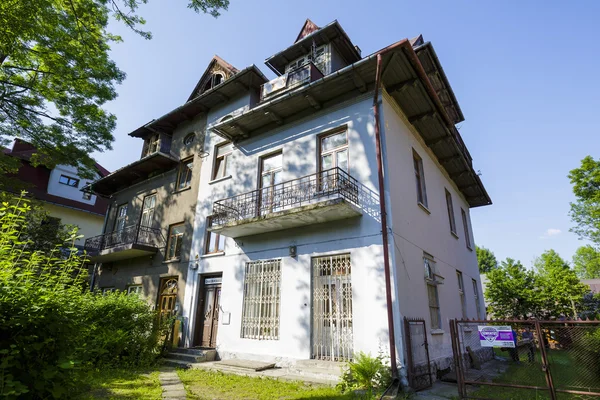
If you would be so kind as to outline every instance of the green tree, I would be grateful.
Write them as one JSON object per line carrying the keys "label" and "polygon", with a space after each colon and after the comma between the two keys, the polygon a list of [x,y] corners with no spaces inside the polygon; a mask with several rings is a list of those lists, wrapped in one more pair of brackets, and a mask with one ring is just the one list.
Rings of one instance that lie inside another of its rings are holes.
{"label": "green tree", "polygon": [[591,156],[587,156],[581,162],[581,167],[571,170],[568,176],[571,182],[576,199],[571,205],[570,214],[571,218],[576,225],[570,230],[575,233],[582,239],[588,239],[593,242],[596,246],[600,246],[600,160],[594,160]]}
{"label": "green tree", "polygon": [[[116,97],[115,85],[122,82],[125,75],[109,57],[110,45],[123,39],[107,31],[111,17],[123,22],[143,37],[150,39],[152,34],[139,29],[146,21],[136,13],[139,6],[149,0],[5,0],[0,2],[0,106],[0,144],[7,145],[9,138],[17,136],[33,144],[39,151],[32,161],[49,166],[59,163],[77,166],[82,176],[91,177],[93,164],[89,154],[111,148],[116,118],[101,107]],[[229,0],[189,0],[188,7],[196,11],[218,16],[219,11],[228,7]],[[17,163],[0,153],[0,173],[16,173]]]}
{"label": "green tree", "polygon": [[569,264],[554,250],[548,250],[533,262],[538,274],[539,293],[545,318],[557,318],[561,316],[577,317],[584,295],[589,291],[588,287],[580,282],[574,270],[570,268]]}
{"label": "green tree", "polygon": [[486,290],[484,295],[488,303],[490,313],[496,318],[513,319],[527,318],[531,316],[539,316],[541,312],[541,303],[536,289],[538,285],[536,274],[531,270],[527,270],[521,263],[508,257],[498,268],[493,269],[486,274],[487,280]]}
{"label": "green tree", "polygon": [[498,268],[498,263],[494,253],[490,250],[484,247],[476,246],[476,253],[478,261],[479,268],[479,272],[483,274],[487,273],[494,269]]}
{"label": "green tree", "polygon": [[590,245],[586,245],[578,248],[573,257],[573,264],[575,272],[580,279],[593,279],[600,278],[600,251]]}

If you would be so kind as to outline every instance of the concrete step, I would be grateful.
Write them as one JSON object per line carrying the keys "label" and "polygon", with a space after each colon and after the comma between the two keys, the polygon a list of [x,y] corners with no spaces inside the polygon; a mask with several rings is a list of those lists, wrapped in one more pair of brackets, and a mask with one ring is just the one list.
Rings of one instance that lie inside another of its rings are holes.
{"label": "concrete step", "polygon": [[205,355],[213,360],[216,358],[217,353],[215,349],[211,349],[189,348],[174,348],[170,351],[178,353],[186,353],[186,354],[202,356]]}
{"label": "concrete step", "polygon": [[196,363],[187,361],[174,359],[170,358],[164,358],[161,360],[161,364],[165,366],[173,367],[177,368],[186,369],[193,368],[195,364],[196,365],[201,363]]}
{"label": "concrete step", "polygon": [[275,363],[264,362],[251,360],[237,359],[229,359],[218,362],[221,366],[225,366],[245,369],[253,371],[262,371],[275,368]]}
{"label": "concrete step", "polygon": [[346,363],[342,362],[327,361],[310,359],[308,360],[300,360],[296,361],[295,368],[300,369],[313,369],[317,370],[333,371],[341,373],[342,369],[346,366]]}

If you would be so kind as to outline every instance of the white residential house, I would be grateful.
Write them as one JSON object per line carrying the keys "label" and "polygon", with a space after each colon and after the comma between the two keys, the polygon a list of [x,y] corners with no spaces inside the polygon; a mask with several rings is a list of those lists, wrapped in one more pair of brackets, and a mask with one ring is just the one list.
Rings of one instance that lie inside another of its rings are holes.
{"label": "white residential house", "polygon": [[[183,307],[185,346],[215,347],[220,357],[271,360],[283,365],[306,359],[346,361],[357,351],[377,353],[394,345],[399,367],[406,363],[403,317],[425,319],[431,360],[439,368],[445,368],[451,360],[449,319],[484,317],[480,281],[470,221],[470,208],[491,204],[455,124],[464,118],[431,44],[420,37],[400,42],[365,58],[336,21],[320,28],[307,19],[295,43],[265,61],[277,77],[269,82],[252,82],[245,94],[230,98],[206,112],[207,123],[190,260]],[[389,259],[391,303],[386,302],[385,257]],[[386,201],[387,232],[382,233],[381,189]],[[390,343],[388,309],[391,313],[395,335]],[[377,128],[382,152],[380,170],[377,155]],[[387,255],[384,249],[384,236],[388,242]],[[383,186],[378,183],[381,170]]]}

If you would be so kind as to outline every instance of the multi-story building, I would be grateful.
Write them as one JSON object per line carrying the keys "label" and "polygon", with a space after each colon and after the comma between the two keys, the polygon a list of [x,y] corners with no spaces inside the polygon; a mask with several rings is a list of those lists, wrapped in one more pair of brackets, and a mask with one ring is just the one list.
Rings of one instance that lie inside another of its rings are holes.
{"label": "multi-story building", "polygon": [[[349,360],[357,350],[374,354],[384,348],[404,365],[407,353],[402,328],[403,317],[425,318],[431,359],[442,369],[451,360],[449,318],[483,317],[483,301],[470,221],[470,208],[491,204],[455,124],[464,118],[432,45],[421,38],[403,40],[364,58],[336,20],[320,29],[308,19],[293,45],[265,60],[277,77],[268,81],[255,65],[239,71],[217,59],[213,61],[185,104],[132,133],[147,140],[144,149],[153,148],[149,138],[165,138],[174,144],[160,156],[162,166],[127,167],[94,184],[95,191],[113,197],[106,236],[119,250],[101,250],[112,269],[100,284],[124,289],[126,284],[176,277],[181,305],[183,345],[216,348],[221,358],[233,357],[276,361],[283,366],[302,359]],[[121,247],[123,232],[128,223],[147,226],[142,198],[155,190],[164,192],[163,199],[157,198],[151,220],[169,239],[155,244],[148,256],[140,257],[135,242]],[[185,159],[178,144],[191,130],[199,132],[191,154],[195,154],[188,201],[178,203],[174,200]],[[169,261],[173,250],[174,227],[184,222],[176,270]],[[147,292],[143,292],[161,304],[155,288]],[[139,257],[117,262],[117,253]],[[129,222],[120,222],[123,214]]]}
{"label": "multi-story building", "polygon": [[[94,179],[86,179],[79,176],[75,167],[66,165],[57,165],[51,169],[41,165],[34,166],[31,162],[31,158],[36,152],[36,147],[20,139],[15,139],[12,149],[4,149],[5,155],[19,159],[21,163],[17,173],[13,178],[19,183],[13,191],[23,189],[27,191],[31,197],[41,202],[49,217],[63,224],[74,225],[79,228],[78,234],[83,236],[75,242],[76,247],[83,249],[85,239],[97,235],[102,232],[107,205],[106,201],[93,194],[80,190]],[[96,179],[108,175],[108,171],[96,162]]]}

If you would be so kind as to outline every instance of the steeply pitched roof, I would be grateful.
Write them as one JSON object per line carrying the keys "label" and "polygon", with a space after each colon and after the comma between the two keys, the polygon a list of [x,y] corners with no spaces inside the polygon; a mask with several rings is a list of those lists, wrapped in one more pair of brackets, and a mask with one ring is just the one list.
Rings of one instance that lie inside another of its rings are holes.
{"label": "steeply pitched roof", "polygon": [[309,19],[307,18],[295,41],[294,43],[298,42],[300,40],[311,33],[320,29],[316,24]]}
{"label": "steeply pitched roof", "polygon": [[209,75],[210,76],[215,64],[219,65],[224,70],[229,73],[229,76],[225,77],[226,79],[230,76],[238,73],[239,70],[221,58],[217,55],[214,55],[198,82],[194,88],[187,101],[189,101],[196,97],[199,93],[199,91],[205,83]]}

